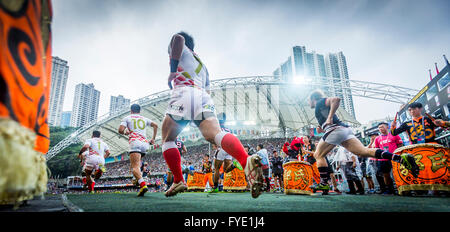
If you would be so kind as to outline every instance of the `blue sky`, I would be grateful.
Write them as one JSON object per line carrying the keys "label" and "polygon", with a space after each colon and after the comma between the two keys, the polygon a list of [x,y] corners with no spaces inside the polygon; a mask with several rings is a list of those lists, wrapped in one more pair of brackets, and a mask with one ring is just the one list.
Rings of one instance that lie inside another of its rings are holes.
{"label": "blue sky", "polygon": [[[291,46],[304,45],[309,51],[314,50],[319,53],[343,51],[347,59],[350,79],[378,82],[420,89],[428,82],[428,68],[434,70],[434,62],[441,69],[444,65],[442,54],[450,55],[450,16],[450,0],[416,0],[370,1],[366,0],[344,1],[230,1],[185,0],[181,1],[168,0],[162,1],[76,0],[55,0],[53,4],[53,54],[68,61],[70,68],[64,110],[71,110],[75,85],[79,83],[93,83],[101,93],[99,116],[108,112],[110,96],[121,94],[132,100],[167,89],[166,80],[169,69],[168,64],[167,45],[172,35],[181,30],[187,31],[194,36],[197,52],[207,67],[212,79],[240,76],[259,75],[270,75],[279,64],[287,59]],[[400,105],[369,99],[354,97],[356,118],[362,123],[394,114]]]}

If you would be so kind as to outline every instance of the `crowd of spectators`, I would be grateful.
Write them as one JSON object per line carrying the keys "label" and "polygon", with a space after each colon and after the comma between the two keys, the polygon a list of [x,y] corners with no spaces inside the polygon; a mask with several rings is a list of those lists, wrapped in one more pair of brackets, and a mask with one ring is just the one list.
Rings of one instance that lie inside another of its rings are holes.
{"label": "crowd of spectators", "polygon": [[[213,150],[209,146],[209,144],[200,144],[202,145],[192,146],[187,148],[187,153],[182,155],[182,160],[184,164],[192,164],[195,170],[201,170],[203,155],[208,154],[212,157],[213,155]],[[144,156],[142,160],[143,162],[147,162],[149,165],[149,174],[161,173],[165,173],[167,170],[167,165],[163,157],[161,152],[153,152]],[[264,144],[265,148],[271,154],[273,150],[280,151],[283,144],[285,140],[284,138],[274,138],[272,139],[267,139],[245,140],[241,141],[243,145],[249,145],[256,153],[256,148],[258,144]],[[129,160],[123,160],[115,162],[106,164],[106,172],[103,176],[131,176],[130,165]]]}

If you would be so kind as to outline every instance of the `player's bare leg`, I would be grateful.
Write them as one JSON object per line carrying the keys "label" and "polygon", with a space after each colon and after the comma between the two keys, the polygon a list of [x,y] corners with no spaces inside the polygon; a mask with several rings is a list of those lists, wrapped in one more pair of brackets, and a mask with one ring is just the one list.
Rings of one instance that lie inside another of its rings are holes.
{"label": "player's bare leg", "polygon": [[96,180],[100,179],[103,173],[104,172],[100,169],[98,169],[94,174],[94,179]]}
{"label": "player's bare leg", "polygon": [[325,158],[325,156],[336,146],[332,144],[330,144],[322,140],[320,140],[318,145],[314,154],[314,158],[316,159],[317,165],[318,170],[320,175],[320,183],[319,183],[315,185],[311,186],[314,192],[318,190],[322,190],[324,195],[327,194],[330,189],[328,182],[330,176],[328,164]]}
{"label": "player's bare leg", "polygon": [[170,187],[165,193],[165,197],[173,196],[178,193],[186,191],[187,187],[184,182],[183,175],[182,177],[181,158],[180,153],[175,143],[176,138],[181,131],[184,127],[175,122],[170,116],[166,115],[163,121],[162,126],[162,144],[163,155],[166,162],[173,175],[173,183]]}
{"label": "player's bare leg", "polygon": [[148,187],[147,187],[145,182],[142,177],[142,174],[140,170],[141,160],[141,154],[136,152],[132,153],[130,153],[130,168],[132,173],[136,180],[138,180],[138,183],[140,187],[140,192],[139,190],[138,196],[144,196],[144,194],[148,191]]}
{"label": "player's bare leg", "polygon": [[223,166],[224,165],[223,169],[225,173],[231,172],[235,167],[231,164],[233,164],[232,160],[226,159],[225,158],[224,162]]}
{"label": "player's bare leg", "polygon": [[354,154],[358,156],[365,157],[371,157],[379,159],[386,159],[394,161],[403,164],[407,169],[411,171],[412,175],[417,178],[419,173],[419,169],[412,154],[402,154],[401,156],[393,154],[389,152],[374,148],[368,148],[363,145],[357,138],[352,138],[343,142],[342,141],[342,145],[349,151]]}
{"label": "player's bare leg", "polygon": [[224,162],[225,161],[221,160],[215,159],[214,162],[214,167],[213,182],[214,186],[212,188],[208,193],[217,193],[218,191],[218,187],[220,176],[220,168]]}
{"label": "player's bare leg", "polygon": [[85,169],[87,170],[85,170],[86,176],[86,183],[88,187],[88,191],[91,192],[95,191],[94,190],[94,187],[95,183],[92,179],[91,174],[92,176],[92,170]]}
{"label": "player's bare leg", "polygon": [[209,117],[201,122],[199,128],[203,135],[206,140],[219,146],[227,153],[237,160],[245,170],[246,177],[251,189],[251,194],[253,198],[257,198],[261,193],[261,189],[263,185],[263,174],[262,170],[261,157],[255,154],[256,155],[249,156],[245,151],[243,146],[237,137],[230,133],[225,132],[221,131],[219,123],[215,117]]}

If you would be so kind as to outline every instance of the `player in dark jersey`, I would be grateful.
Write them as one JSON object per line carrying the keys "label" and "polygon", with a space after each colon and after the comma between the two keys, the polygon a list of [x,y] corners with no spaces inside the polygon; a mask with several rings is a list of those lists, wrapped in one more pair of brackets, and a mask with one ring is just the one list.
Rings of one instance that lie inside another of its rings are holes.
{"label": "player in dark jersey", "polygon": [[325,132],[318,145],[314,154],[314,158],[316,159],[321,181],[310,188],[314,190],[322,190],[323,194],[327,194],[330,187],[328,184],[329,177],[328,166],[325,157],[335,146],[340,145],[344,147],[353,154],[364,157],[373,157],[379,159],[386,159],[401,163],[409,170],[410,170],[414,177],[418,176],[419,169],[412,154],[408,154],[396,155],[381,149],[373,149],[365,147],[353,134],[352,130],[337,117],[336,112],[340,104],[340,98],[336,97],[326,98],[322,91],[316,90],[310,95],[309,102],[311,108],[315,108],[315,116],[319,124],[318,132]]}

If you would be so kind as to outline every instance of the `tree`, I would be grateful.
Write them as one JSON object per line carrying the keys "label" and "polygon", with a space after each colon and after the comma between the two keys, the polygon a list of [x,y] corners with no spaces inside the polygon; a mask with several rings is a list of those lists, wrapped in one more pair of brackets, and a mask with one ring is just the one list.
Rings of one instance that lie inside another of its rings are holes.
{"label": "tree", "polygon": [[[59,176],[63,178],[73,175],[79,175],[81,172],[81,167],[80,162],[77,156],[82,145],[81,143],[73,144],[66,148],[47,162],[50,172],[52,176]],[[50,147],[54,146],[72,133],[77,130],[77,128],[69,127],[65,128],[57,127],[50,127]]]}

